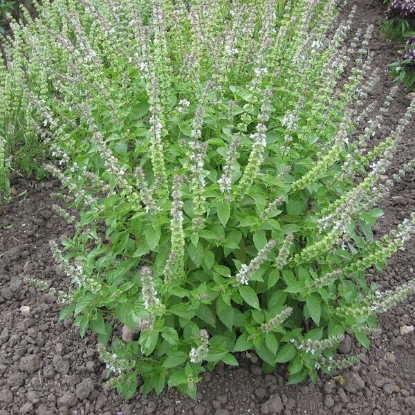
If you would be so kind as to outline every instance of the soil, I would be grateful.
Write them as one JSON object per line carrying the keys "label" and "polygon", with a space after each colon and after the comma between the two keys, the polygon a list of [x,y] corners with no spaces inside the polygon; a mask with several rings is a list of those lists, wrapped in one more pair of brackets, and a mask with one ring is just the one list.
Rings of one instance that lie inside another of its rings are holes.
{"label": "soil", "polygon": [[[0,208],[0,415],[29,414],[47,415],[60,414],[114,415],[149,414],[172,415],[180,414],[201,415],[283,414],[288,415],[369,414],[373,415],[394,414],[410,415],[415,413],[415,332],[411,330],[415,324],[415,310],[412,297],[380,318],[381,333],[372,337],[371,350],[365,350],[347,336],[338,352],[344,356],[362,353],[363,357],[359,364],[332,377],[323,374],[316,385],[307,382],[294,386],[285,385],[286,373],[283,365],[272,375],[262,375],[259,365],[241,357],[239,367],[231,368],[219,366],[211,373],[205,373],[199,386],[196,400],[181,396],[176,390],[164,391],[160,396],[136,394],[128,403],[105,385],[105,365],[98,359],[95,337],[89,334],[82,340],[70,319],[58,324],[57,317],[61,308],[54,296],[26,283],[25,278],[39,278],[50,282],[53,287],[64,290],[68,287],[68,279],[53,262],[48,242],[72,233],[71,227],[53,212],[52,205],[58,203],[54,193],[60,191],[57,180],[35,181],[15,175],[12,179],[13,200]],[[415,174],[411,172],[382,204],[387,213],[376,231],[380,234],[392,228],[411,212],[415,203]],[[380,276],[369,270],[367,279],[378,282],[384,288],[392,288],[414,277],[415,261],[415,243],[410,240],[405,249],[394,256]],[[386,65],[397,58],[399,47],[380,38],[376,31],[368,49],[375,55],[374,66],[380,70],[381,80],[369,97],[370,101],[382,102],[393,84]],[[353,4],[358,7],[353,30],[375,24],[385,10],[382,0],[353,0],[341,14],[345,17]],[[403,88],[387,114],[384,124],[374,140],[385,137],[404,113],[409,101]],[[394,160],[393,171],[415,156],[415,129],[412,123],[407,129],[398,152]]]}

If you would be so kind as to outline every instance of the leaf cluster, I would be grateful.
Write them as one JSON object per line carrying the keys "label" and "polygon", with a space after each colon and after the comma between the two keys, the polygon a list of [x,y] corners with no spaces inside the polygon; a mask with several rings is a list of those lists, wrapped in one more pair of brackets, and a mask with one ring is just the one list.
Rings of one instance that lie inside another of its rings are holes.
{"label": "leaf cluster", "polygon": [[415,9],[410,3],[401,1],[388,2],[388,9],[385,21],[381,22],[380,31],[388,39],[392,39],[401,43],[407,42],[403,49],[400,51],[401,56],[397,61],[390,64],[392,74],[395,78],[395,82],[399,84],[404,84],[408,92],[415,90],[415,69],[414,48],[413,39],[415,35]]}

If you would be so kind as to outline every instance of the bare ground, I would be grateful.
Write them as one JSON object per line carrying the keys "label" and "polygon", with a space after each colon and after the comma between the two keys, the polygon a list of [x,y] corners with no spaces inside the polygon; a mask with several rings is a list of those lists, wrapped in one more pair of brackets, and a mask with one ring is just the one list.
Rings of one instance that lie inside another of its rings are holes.
{"label": "bare ground", "polygon": [[[260,366],[241,356],[239,368],[218,367],[213,373],[205,373],[195,401],[181,396],[174,390],[162,392],[161,396],[136,394],[129,402],[124,402],[114,391],[105,387],[105,367],[97,356],[95,336],[89,335],[81,340],[71,321],[57,322],[60,307],[55,297],[25,283],[27,277],[48,280],[54,288],[65,290],[69,281],[54,263],[47,242],[71,234],[71,229],[50,207],[57,202],[52,193],[59,191],[58,181],[32,181],[15,175],[12,182],[14,194],[12,202],[0,207],[0,415],[29,414],[47,415],[60,414],[116,415],[145,414],[174,415],[178,414],[201,415],[283,414],[288,415],[321,414],[364,415],[409,415],[415,413],[415,332],[403,334],[402,327],[415,325],[415,311],[412,297],[380,319],[381,334],[373,336],[371,350],[366,350],[355,344],[351,337],[347,337],[338,352],[344,356],[363,353],[362,361],[351,369],[338,373],[339,377],[322,376],[316,386],[308,382],[295,386],[286,386],[284,365],[271,375],[261,375]],[[393,227],[413,210],[415,205],[415,176],[412,172],[396,188],[382,206],[387,212],[377,232],[382,233]],[[376,281],[385,288],[392,288],[414,277],[415,261],[415,243],[410,240],[406,249],[393,257],[385,271],[380,275],[368,271],[368,279]],[[375,66],[381,70],[381,80],[369,98],[381,103],[393,84],[386,65],[397,57],[397,46],[382,40],[376,33],[368,49],[375,54]],[[358,7],[354,29],[376,23],[385,8],[380,0],[353,0],[343,13],[344,18],[353,3]],[[410,125],[394,162],[393,170],[397,170],[405,162],[415,157],[415,127]],[[409,102],[402,89],[376,139],[384,137],[402,115]]]}

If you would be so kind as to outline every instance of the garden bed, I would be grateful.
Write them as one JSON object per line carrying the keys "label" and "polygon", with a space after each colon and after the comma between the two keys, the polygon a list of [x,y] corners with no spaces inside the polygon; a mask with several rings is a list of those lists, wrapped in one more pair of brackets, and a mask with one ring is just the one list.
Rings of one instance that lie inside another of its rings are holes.
{"label": "garden bed", "polygon": [[[213,373],[205,373],[199,385],[196,400],[181,396],[176,390],[164,391],[160,396],[136,394],[127,404],[114,390],[105,386],[105,365],[98,357],[95,336],[89,334],[81,341],[77,330],[70,320],[58,324],[57,317],[61,308],[55,297],[25,283],[25,279],[34,278],[49,281],[54,288],[65,290],[68,286],[68,279],[53,262],[48,241],[70,235],[72,230],[51,208],[57,202],[53,195],[59,189],[57,180],[41,181],[28,180],[15,175],[11,182],[12,201],[0,207],[0,331],[0,415],[19,414],[93,414],[112,415],[147,414],[242,415],[283,414],[287,415],[314,414],[372,414],[413,414],[415,410],[415,335],[411,328],[415,323],[413,297],[380,318],[381,333],[372,337],[371,350],[365,350],[346,337],[339,351],[345,356],[363,353],[361,363],[332,377],[323,374],[316,386],[308,381],[296,386],[286,386],[284,364],[272,375],[262,375],[260,364],[251,356],[239,355],[240,366],[233,368],[218,366]],[[382,234],[395,226],[410,213],[415,205],[415,177],[412,172],[406,176],[382,205],[386,212],[377,231]],[[370,273],[369,277],[386,289],[394,287],[414,278],[415,260],[415,245],[411,240],[404,250],[393,256],[382,275]],[[381,39],[375,32],[368,50],[374,53],[374,67],[379,68],[381,79],[367,100],[382,102],[393,85],[387,65],[398,57],[397,46]],[[361,1],[353,0],[341,14],[345,17],[353,4],[358,7],[354,26],[364,28],[376,22],[382,14],[383,8],[381,0]],[[387,115],[380,131],[372,140],[384,138],[404,113],[409,101],[402,89]],[[400,166],[414,157],[415,131],[411,124],[393,163],[393,169],[397,171]]]}

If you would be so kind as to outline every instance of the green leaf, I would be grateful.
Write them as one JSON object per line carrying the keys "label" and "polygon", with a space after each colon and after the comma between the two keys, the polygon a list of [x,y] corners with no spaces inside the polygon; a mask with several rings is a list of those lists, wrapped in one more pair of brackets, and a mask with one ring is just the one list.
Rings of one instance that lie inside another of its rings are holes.
{"label": "green leaf", "polygon": [[165,327],[161,333],[162,337],[169,343],[174,346],[175,345],[179,344],[179,337],[177,331],[172,327]]}
{"label": "green leaf", "polygon": [[267,279],[266,280],[268,290],[272,288],[278,281],[280,277],[280,273],[279,270],[275,269],[273,269],[269,274]]}
{"label": "green leaf", "polygon": [[196,316],[208,324],[213,327],[216,327],[216,316],[211,307],[211,306],[201,303],[195,312]]}
{"label": "green leaf", "polygon": [[216,306],[216,312],[219,318],[224,325],[231,331],[233,327],[235,317],[235,313],[234,308],[230,305],[229,305],[223,300],[222,296],[217,297]]}
{"label": "green leaf", "polygon": [[144,383],[142,387],[142,390],[143,394],[147,395],[148,394],[154,389],[154,376],[150,375],[150,376],[143,377],[144,381]]}
{"label": "green leaf", "polygon": [[204,253],[203,262],[204,264],[208,270],[212,270],[213,266],[215,262],[215,256],[213,252],[211,251],[207,251]]}
{"label": "green leaf", "polygon": [[140,374],[145,375],[150,374],[155,372],[155,363],[144,362],[140,362],[140,363],[137,368],[137,372]]}
{"label": "green leaf", "polygon": [[238,227],[251,227],[256,225],[259,223],[259,219],[256,217],[251,216],[247,216],[240,220]]}
{"label": "green leaf", "polygon": [[217,208],[217,213],[218,217],[224,228],[225,228],[228,221],[230,217],[230,207],[229,203],[225,202],[223,202],[219,204]]}
{"label": "green leaf", "polygon": [[290,362],[288,369],[289,373],[292,375],[296,374],[304,368],[304,364],[302,359],[298,356]]}
{"label": "green leaf", "polygon": [[225,289],[226,290],[221,292],[221,297],[224,302],[228,305],[231,306],[231,300],[232,290],[228,287]]}
{"label": "green leaf", "polygon": [[163,362],[162,366],[167,369],[179,366],[181,365],[188,360],[189,356],[188,354],[182,351],[177,351],[172,354],[168,355],[164,362]]}
{"label": "green leaf", "polygon": [[316,325],[318,326],[320,322],[321,314],[321,305],[318,299],[315,297],[310,296],[306,298],[306,305],[310,314],[310,316]]}
{"label": "green leaf", "polygon": [[242,232],[241,232],[237,230],[232,230],[226,237],[227,240],[232,241],[235,245],[239,246],[239,242],[240,243],[243,236]]}
{"label": "green leaf", "polygon": [[286,209],[288,214],[297,216],[302,214],[306,208],[307,204],[307,200],[296,200],[290,199],[286,204]]}
{"label": "green leaf", "polygon": [[272,364],[273,365],[267,363],[264,361],[262,361],[261,369],[263,374],[272,374],[276,369],[277,365],[276,363]]}
{"label": "green leaf", "polygon": [[117,143],[116,143],[114,147],[114,152],[121,156],[125,156],[127,154],[128,150],[128,146],[126,142],[125,141],[121,141]]}
{"label": "green leaf", "polygon": [[197,234],[192,234],[190,238],[193,245],[196,246],[197,246],[197,244],[199,240],[199,235]]}
{"label": "green leaf", "polygon": [[79,327],[80,333],[81,338],[83,338],[85,334],[89,327],[89,317],[86,315],[80,315],[75,319],[74,324],[75,326]]}
{"label": "green leaf", "polygon": [[255,309],[260,310],[259,300],[258,299],[257,295],[253,289],[251,287],[243,285],[244,286],[239,286],[239,292],[245,302]]}
{"label": "green leaf", "polygon": [[261,311],[257,310],[251,310],[251,312],[253,319],[256,323],[261,324],[265,321],[265,317],[263,313]]}
{"label": "green leaf", "polygon": [[259,230],[254,233],[253,240],[255,246],[258,251],[259,251],[265,246],[267,242],[267,238],[265,235],[265,231],[261,230]]}
{"label": "green leaf", "polygon": [[169,388],[174,387],[176,387],[183,384],[187,384],[187,375],[184,368],[179,370],[176,370],[170,375],[167,383]]}
{"label": "green leaf", "polygon": [[106,324],[102,315],[98,313],[98,314],[93,315],[95,316],[91,318],[90,323],[90,327],[95,333],[100,334],[107,334]]}
{"label": "green leaf", "polygon": [[226,364],[230,366],[239,366],[239,364],[235,357],[230,353],[228,353],[224,355],[221,360]]}
{"label": "green leaf", "polygon": [[120,380],[120,382],[116,384],[116,389],[119,394],[126,400],[132,398],[137,389],[138,385],[138,381],[137,376],[134,372],[132,373],[127,375],[123,375],[122,380]]}
{"label": "green leaf", "polygon": [[304,335],[304,339],[318,340],[322,339],[324,328],[322,327],[317,327],[310,330]]}
{"label": "green leaf", "polygon": [[158,340],[158,338],[159,332],[155,331],[151,332],[152,333],[141,332],[139,340],[139,343],[141,347],[142,353],[147,356],[148,356],[155,350]]}
{"label": "green leaf", "polygon": [[290,377],[286,384],[289,385],[294,385],[300,383],[307,378],[308,374],[307,370],[305,370],[301,372],[293,375],[291,376]]}
{"label": "green leaf", "polygon": [[328,325],[328,329],[327,333],[328,337],[330,337],[341,334],[344,334],[345,329],[344,328],[342,324],[339,324],[332,320],[333,321],[330,321]]}
{"label": "green leaf", "polygon": [[188,253],[190,258],[194,263],[197,267],[200,267],[204,260],[204,248],[202,244],[203,243],[198,242],[196,246],[192,244],[191,243],[188,247]]}
{"label": "green leaf", "polygon": [[97,295],[90,292],[88,292],[82,297],[81,298],[77,303],[74,311],[74,315],[76,315],[82,312],[97,296]]}
{"label": "green leaf", "polygon": [[[268,219],[265,223],[274,229],[278,231],[282,230],[281,229],[281,226],[279,222],[276,220],[272,219]],[[279,210],[278,212],[280,212]]]}
{"label": "green leaf", "polygon": [[371,348],[370,347],[370,341],[367,335],[359,331],[355,331],[354,333],[357,339],[361,345],[367,349]]}
{"label": "green leaf", "polygon": [[374,208],[370,210],[370,214],[375,218],[378,218],[384,215],[384,211],[382,209],[378,208]]}
{"label": "green leaf", "polygon": [[282,275],[285,282],[287,286],[290,286],[297,281],[297,280],[292,271],[288,269],[284,269],[282,272]]}
{"label": "green leaf", "polygon": [[220,361],[228,352],[227,351],[217,347],[209,347],[208,352],[208,353],[205,360],[208,362],[212,362],[216,363]]}
{"label": "green leaf", "polygon": [[281,231],[285,234],[294,233],[301,231],[301,226],[294,224],[286,224],[281,227]]}
{"label": "green leaf", "polygon": [[281,309],[285,303],[287,298],[287,294],[280,290],[276,290],[271,296],[268,301],[268,306],[269,310]]}
{"label": "green leaf", "polygon": [[266,345],[263,339],[261,340],[260,346],[255,348],[255,350],[258,355],[262,360],[272,366],[275,362],[275,353],[271,352]]}
{"label": "green leaf", "polygon": [[217,239],[217,235],[213,232],[208,230],[202,229],[204,230],[200,230],[198,234],[200,238],[207,239],[205,240],[212,241],[216,241]]}
{"label": "green leaf", "polygon": [[133,317],[133,310],[131,306],[127,304],[119,303],[116,310],[116,314],[121,323],[126,325],[132,328],[136,328],[137,327]]}
{"label": "green leaf", "polygon": [[145,233],[145,238],[150,249],[152,251],[156,248],[160,240],[161,234],[161,229],[158,225],[153,225],[148,228]]}
{"label": "green leaf", "polygon": [[372,242],[374,238],[372,229],[371,225],[366,222],[362,220],[359,220],[359,225],[363,233],[368,241]]}
{"label": "green leaf", "polygon": [[172,306],[168,311],[174,314],[184,318],[189,319],[194,318],[195,314],[194,310],[189,309],[190,305],[191,304],[187,304],[183,303],[181,304],[177,304]]}
{"label": "green leaf", "polygon": [[285,363],[290,361],[296,356],[297,352],[297,351],[293,345],[289,343],[287,343],[280,349],[275,359],[277,363]]}
{"label": "green leaf", "polygon": [[134,119],[138,119],[144,116],[148,111],[150,107],[148,103],[144,101],[138,100],[137,100],[135,104],[132,108],[131,111],[131,115]]}
{"label": "green leaf", "polygon": [[310,275],[308,270],[305,268],[300,266],[297,270],[297,273],[299,280],[306,280],[308,279]]}
{"label": "green leaf", "polygon": [[248,340],[248,333],[242,333],[237,340],[233,349],[233,352],[241,352],[246,351],[252,349],[253,345],[253,344],[252,340]]}
{"label": "green leaf", "polygon": [[179,298],[184,298],[189,296],[189,291],[182,287],[174,287],[170,289],[170,294]]}
{"label": "green leaf", "polygon": [[279,346],[278,341],[273,333],[266,333],[265,336],[265,343],[267,347],[274,355],[275,356],[277,352]]}
{"label": "green leaf", "polygon": [[98,342],[101,344],[107,344],[112,334],[113,329],[112,324],[106,322],[105,327],[106,332],[102,334],[98,334]]}
{"label": "green leaf", "polygon": [[58,322],[59,320],[59,322],[63,320],[72,313],[74,312],[76,304],[71,304],[62,309],[59,315]]}
{"label": "green leaf", "polygon": [[304,289],[304,281],[296,281],[292,283],[284,290],[284,292],[291,293],[299,293],[303,291]]}
{"label": "green leaf", "polygon": [[226,248],[231,249],[229,250],[234,250],[239,249],[239,245],[234,242],[235,241],[229,240],[225,240],[221,245]]}
{"label": "green leaf", "polygon": [[228,267],[221,265],[215,265],[214,270],[214,271],[220,275],[225,277],[229,277],[231,273],[230,269]]}
{"label": "green leaf", "polygon": [[192,343],[194,337],[199,335],[200,331],[200,327],[195,323],[192,321],[187,321],[187,324],[182,326],[183,328],[183,333],[181,337],[184,341],[191,339]]}
{"label": "green leaf", "polygon": [[154,385],[154,389],[157,395],[160,395],[164,388],[166,379],[165,375],[162,373],[158,373],[154,378],[153,383]]}
{"label": "green leaf", "polygon": [[308,375],[311,381],[315,384],[318,382],[318,375],[316,370],[314,369],[310,371],[309,371]]}

